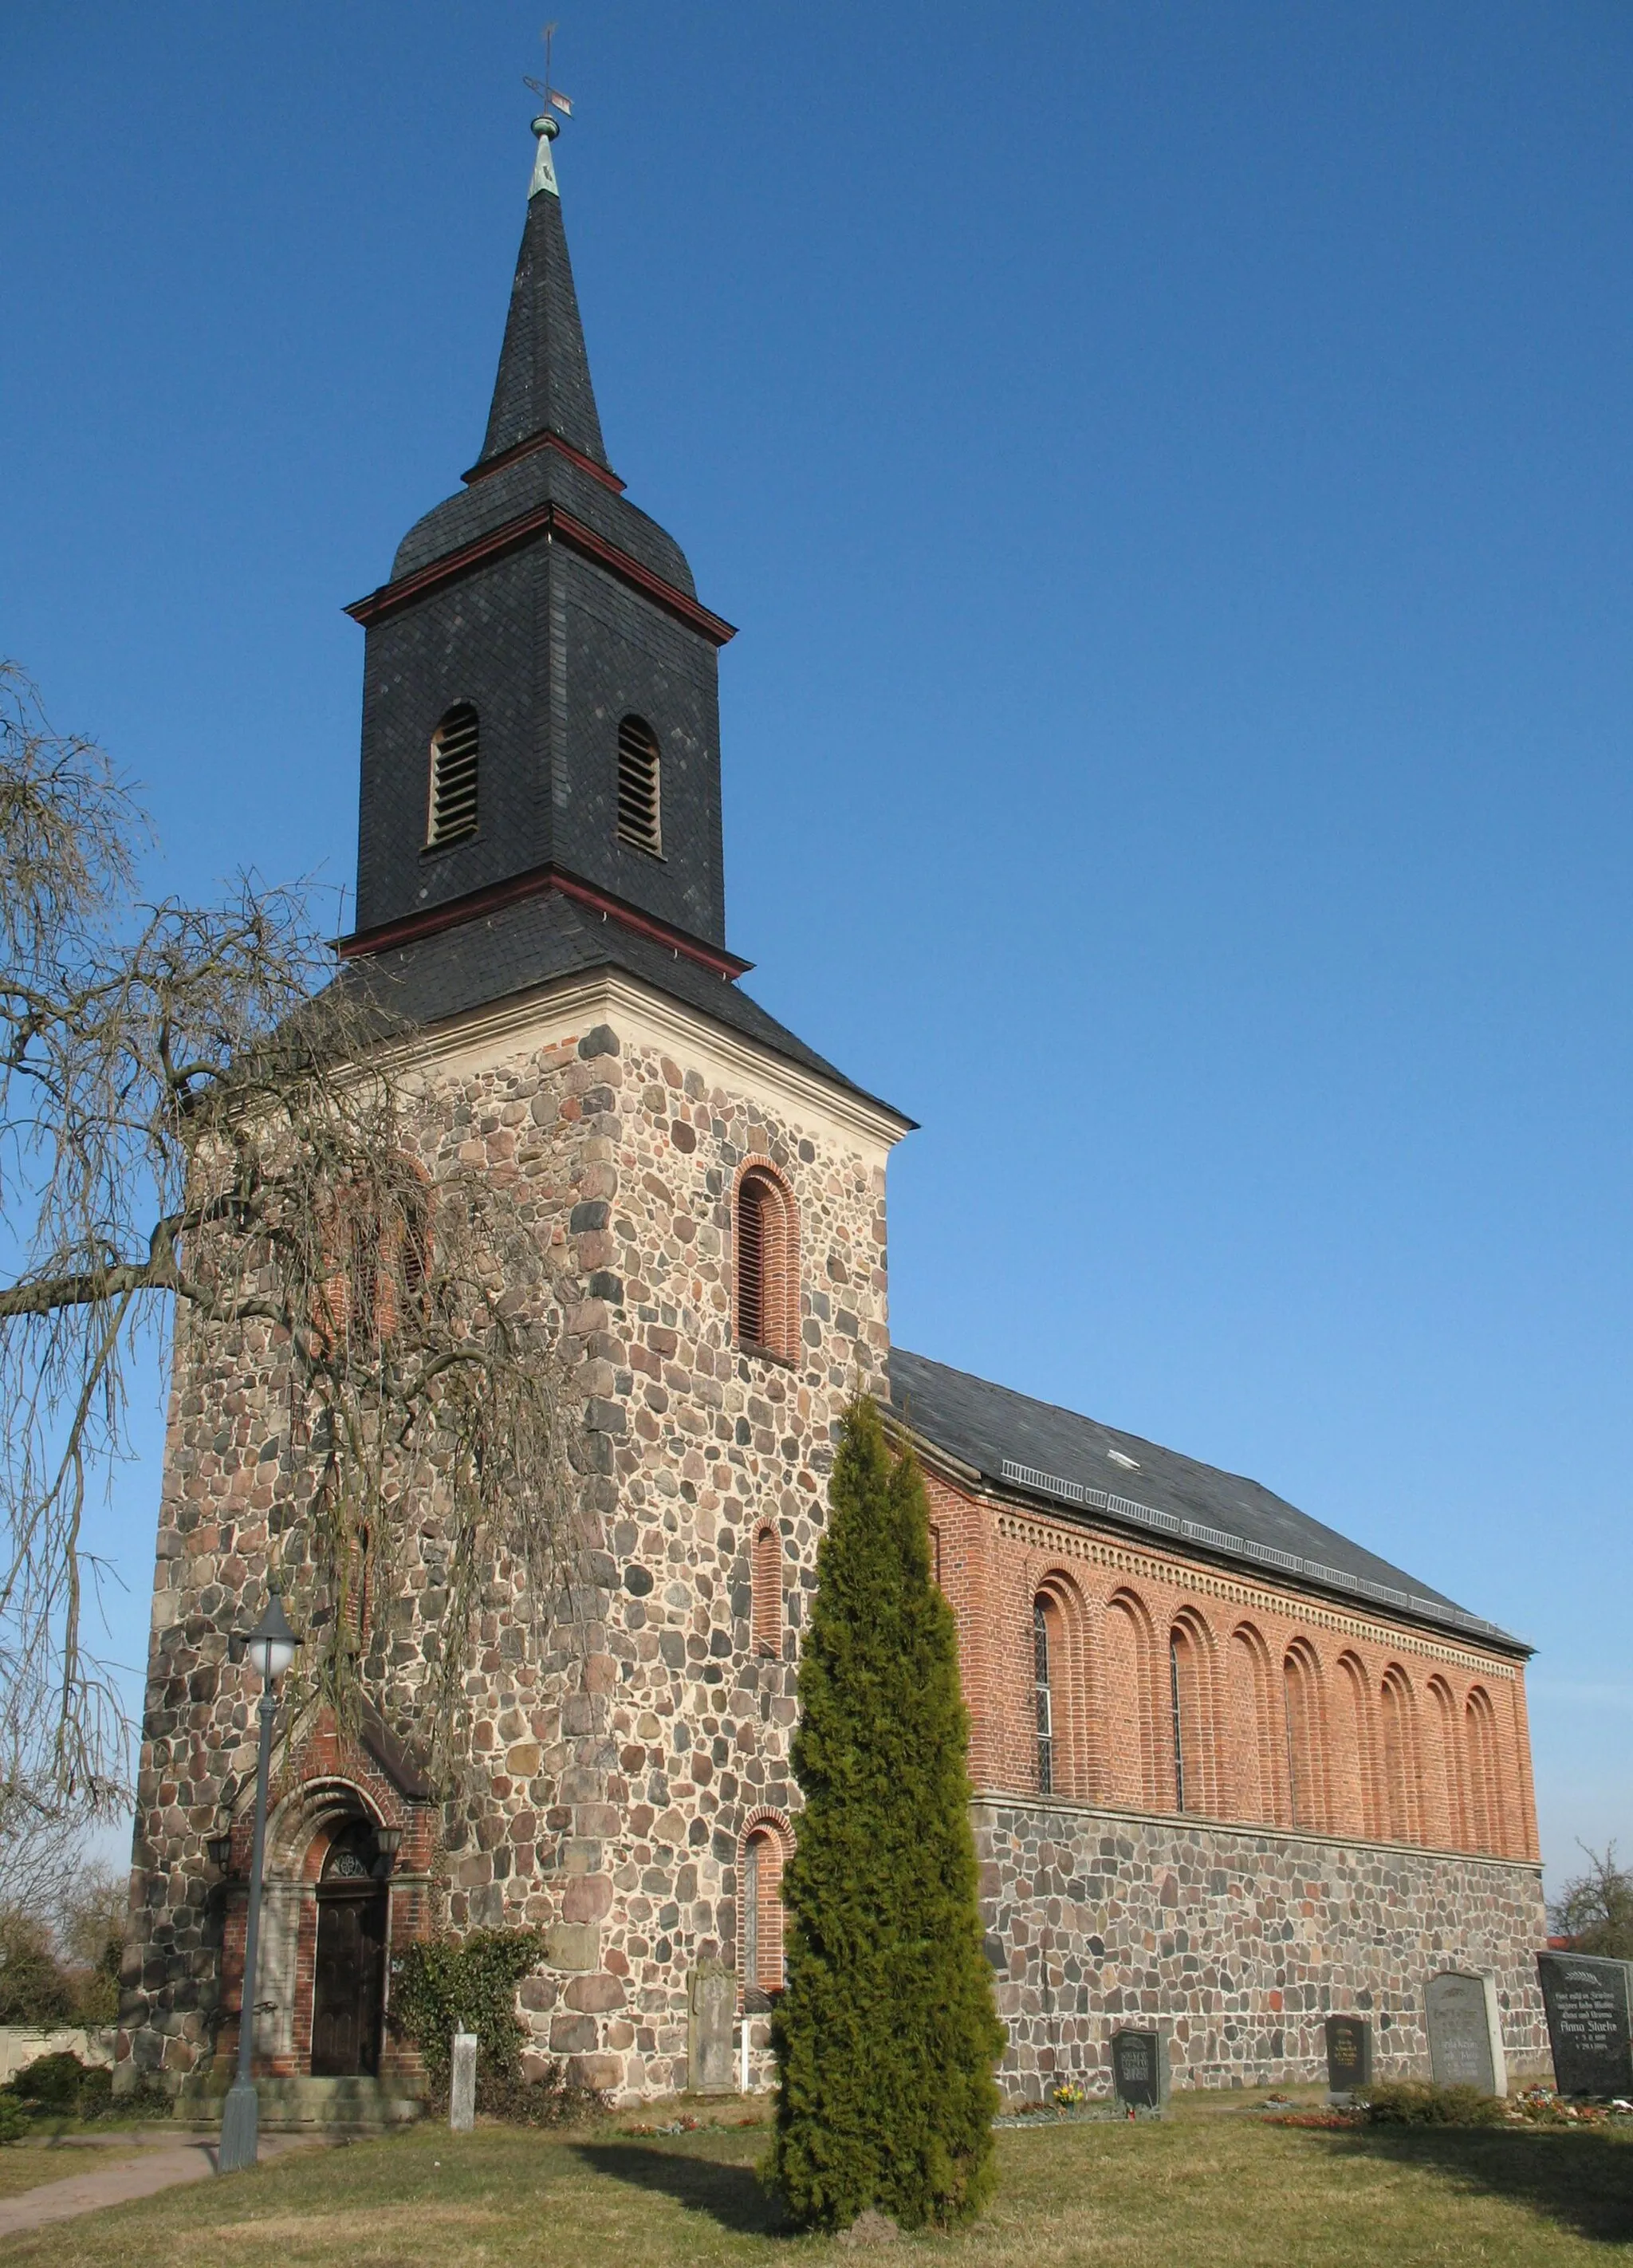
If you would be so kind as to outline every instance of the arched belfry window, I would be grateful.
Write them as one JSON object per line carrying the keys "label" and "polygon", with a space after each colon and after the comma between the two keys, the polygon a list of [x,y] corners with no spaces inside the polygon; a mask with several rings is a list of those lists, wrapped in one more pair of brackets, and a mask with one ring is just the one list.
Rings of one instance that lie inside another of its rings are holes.
{"label": "arched belfry window", "polygon": [[661,762],[658,739],[646,721],[633,715],[623,718],[618,728],[618,838],[622,843],[652,856],[661,857]]}
{"label": "arched belfry window", "polygon": [[475,834],[478,816],[479,727],[476,710],[464,702],[449,709],[439,722],[431,740],[430,794],[426,848],[438,849]]}
{"label": "arched belfry window", "polygon": [[739,1179],[733,1215],[737,1337],[746,1346],[791,1362],[797,1359],[798,1314],[798,1229],[793,1198],[778,1177],[764,1167],[750,1167]]}

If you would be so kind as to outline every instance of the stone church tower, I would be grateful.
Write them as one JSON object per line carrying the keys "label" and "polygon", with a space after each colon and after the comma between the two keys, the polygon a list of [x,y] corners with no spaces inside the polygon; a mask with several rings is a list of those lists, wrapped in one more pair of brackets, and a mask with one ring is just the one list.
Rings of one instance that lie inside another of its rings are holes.
{"label": "stone church tower", "polygon": [[[886,1391],[885,1160],[910,1122],[857,1088],[752,1002],[725,939],[717,663],[732,628],[701,603],[680,546],[626,498],[603,446],[547,133],[541,133],[485,442],[460,489],[408,532],[384,585],[349,610],[365,630],[357,928],[341,951],[415,1027],[425,1163],[458,1155],[518,1184],[548,1252],[587,1430],[590,1501],[602,1529],[587,1621],[551,1666],[529,1662],[518,1615],[492,1613],[474,1730],[479,1793],[440,1806],[389,1725],[369,1717],[356,1744],[308,1722],[278,1759],[269,1832],[257,2064],[285,2080],[389,2078],[401,2051],[382,2022],[392,1951],[431,1927],[539,1922],[549,1959],[522,1992],[538,2051],[627,2096],[684,2087],[697,1981],[748,1961],[750,1988],[780,1975],[776,1884],[789,1842],[795,1647],[812,1587],[834,1421],[858,1384]],[[298,1478],[286,1403],[270,1357],[179,1347],[160,1515],[121,2053],[136,2068],[206,2085],[236,2050],[253,1771],[248,1676],[227,1660],[225,1617],[261,1587]],[[411,1568],[405,1612],[417,1629],[440,1609],[436,1567]],[[233,1837],[224,1870],[206,1849],[224,1830]]]}

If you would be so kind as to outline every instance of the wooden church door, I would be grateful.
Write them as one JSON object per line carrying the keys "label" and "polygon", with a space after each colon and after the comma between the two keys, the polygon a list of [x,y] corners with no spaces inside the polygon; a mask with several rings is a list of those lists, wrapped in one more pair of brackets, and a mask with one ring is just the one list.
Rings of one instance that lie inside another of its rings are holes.
{"label": "wooden church door", "polygon": [[371,1830],[363,1822],[331,1846],[316,1891],[317,1911],[311,2069],[313,2076],[373,2076],[378,2073],[382,2026],[388,1908],[386,1889],[373,1876]]}

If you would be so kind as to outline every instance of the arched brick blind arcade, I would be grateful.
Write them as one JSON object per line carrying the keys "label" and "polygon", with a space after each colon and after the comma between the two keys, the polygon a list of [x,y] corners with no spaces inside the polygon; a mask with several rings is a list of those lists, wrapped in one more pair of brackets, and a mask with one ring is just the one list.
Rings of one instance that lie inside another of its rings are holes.
{"label": "arched brick blind arcade", "polygon": [[1149,1616],[1142,1602],[1131,1592],[1121,1589],[1111,1598],[1105,1615],[1100,1667],[1101,1699],[1100,1771],[1108,1803],[1135,1809],[1158,1810],[1167,1807],[1158,1793],[1159,1721],[1153,1660],[1154,1641]]}
{"label": "arched brick blind arcade", "polygon": [[1313,1649],[1303,1639],[1295,1639],[1284,1661],[1284,1694],[1286,1726],[1287,1766],[1291,1821],[1293,1826],[1320,1831],[1328,1826],[1328,1788],[1326,1727],[1319,1666]]}
{"label": "arched brick blind arcade", "polygon": [[781,1176],[767,1164],[746,1166],[739,1179],[733,1211],[736,1336],[742,1345],[791,1363],[798,1357],[799,1222],[794,1199]]}
{"label": "arched brick blind arcade", "polygon": [[783,1650],[783,1557],[782,1538],[775,1525],[768,1521],[759,1527],[753,1539],[751,1568],[752,1637],[755,1653],[780,1659]]}
{"label": "arched brick blind arcade", "polygon": [[1380,1827],[1387,1838],[1401,1843],[1416,1840],[1419,1833],[1418,1748],[1415,1697],[1402,1669],[1394,1663],[1384,1674],[1379,1693],[1379,1742],[1381,1774]]}
{"label": "arched brick blind arcade", "polygon": [[1276,1713],[1271,1707],[1271,1677],[1269,1653],[1260,1631],[1246,1623],[1233,1631],[1228,1652],[1229,1764],[1234,1815],[1247,1821],[1269,1824],[1277,1821],[1278,1747],[1275,1731]]}
{"label": "arched brick blind arcade", "polygon": [[1212,1685],[1212,1649],[1206,1626],[1196,1614],[1188,1611],[1177,1617],[1168,1635],[1168,1691],[1174,1810],[1213,1814],[1219,1808],[1217,1779],[1217,1735]]}
{"label": "arched brick blind arcade", "polygon": [[1340,1656],[1333,1685],[1333,1823],[1337,1831],[1361,1838],[1376,1833],[1376,1797],[1372,1754],[1372,1710],[1365,1671],[1357,1655],[1348,1650]]}
{"label": "arched brick blind arcade", "polygon": [[785,1825],[776,1817],[763,1815],[750,1822],[743,1835],[739,1860],[739,1971],[745,1989],[771,1993],[780,1991],[784,1978],[783,1916],[780,1884],[792,1840]]}
{"label": "arched brick blind arcade", "polygon": [[1503,1793],[1499,1765],[1495,1714],[1490,1695],[1479,1686],[1470,1691],[1465,1711],[1469,1839],[1476,1851],[1493,1854],[1504,1847]]}

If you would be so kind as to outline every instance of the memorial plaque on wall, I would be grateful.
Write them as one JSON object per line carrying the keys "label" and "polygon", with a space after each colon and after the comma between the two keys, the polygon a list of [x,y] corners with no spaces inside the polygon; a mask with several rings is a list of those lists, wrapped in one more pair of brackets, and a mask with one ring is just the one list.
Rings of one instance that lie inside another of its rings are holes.
{"label": "memorial plaque on wall", "polygon": [[1489,1977],[1446,1971],[1430,1979],[1424,1993],[1432,2076],[1438,2085],[1472,2085],[1488,2095],[1505,2095],[1506,2077],[1494,1980]]}
{"label": "memorial plaque on wall", "polygon": [[1602,1957],[1543,1952],[1537,1957],[1556,2082],[1561,2093],[1614,2096],[1633,2095],[1633,1964]]}
{"label": "memorial plaque on wall", "polygon": [[1114,2091],[1117,2102],[1124,2108],[1162,2110],[1167,2102],[1169,2089],[1167,2041],[1156,2030],[1125,2029],[1112,2033],[1111,2046]]}
{"label": "memorial plaque on wall", "polygon": [[1325,2019],[1325,2036],[1329,2094],[1344,2098],[1370,2083],[1372,2077],[1372,2036],[1369,2020],[1355,2014],[1333,2014]]}

